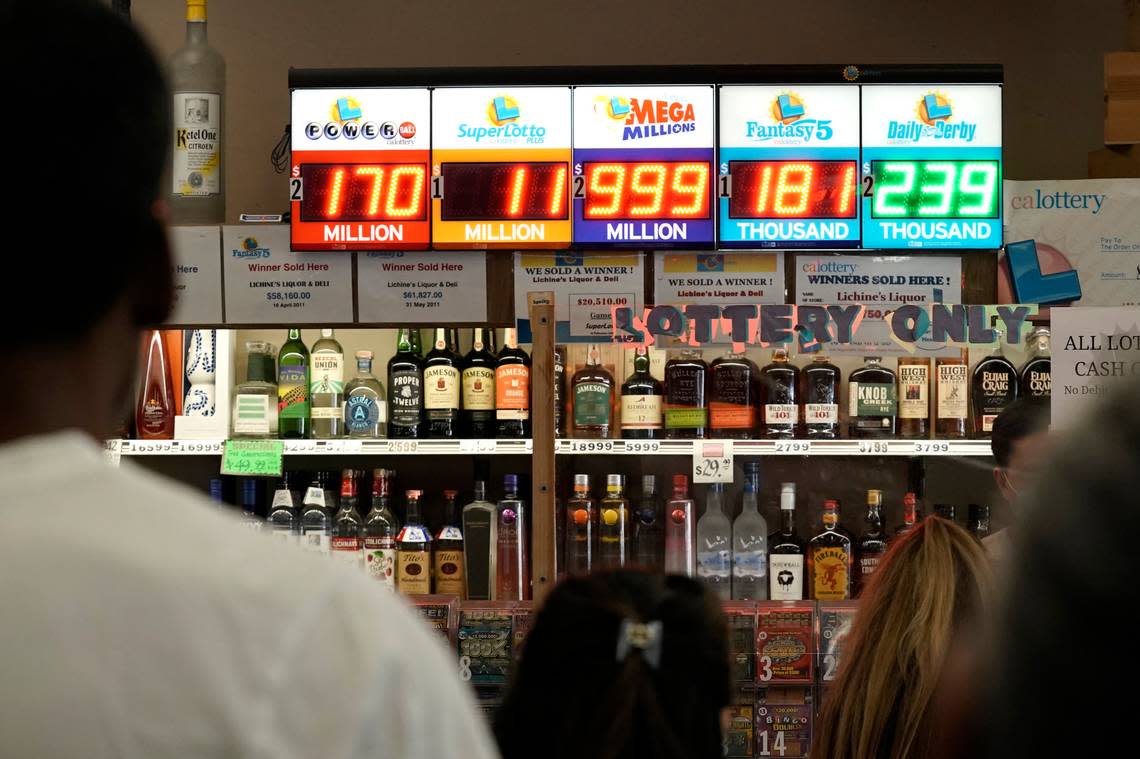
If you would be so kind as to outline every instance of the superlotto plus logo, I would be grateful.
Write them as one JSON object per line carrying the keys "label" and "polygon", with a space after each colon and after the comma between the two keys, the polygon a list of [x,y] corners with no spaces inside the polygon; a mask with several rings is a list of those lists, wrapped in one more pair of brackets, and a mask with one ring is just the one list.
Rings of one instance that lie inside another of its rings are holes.
{"label": "superlotto plus logo", "polygon": [[769,119],[762,121],[747,121],[745,125],[746,129],[746,137],[757,142],[772,142],[776,144],[788,142],[825,142],[834,137],[830,119],[822,119],[810,118],[804,99],[794,93],[788,92],[779,94],[772,102],[769,111]]}
{"label": "superlotto plus logo", "polygon": [[887,140],[896,144],[905,144],[917,142],[923,138],[973,142],[979,125],[975,122],[957,120],[951,99],[942,92],[929,92],[918,101],[915,108],[915,119],[903,121],[892,120],[888,123]]}
{"label": "superlotto plus logo", "polygon": [[525,123],[523,109],[518,100],[512,96],[504,94],[493,97],[488,104],[484,113],[486,123],[478,124],[461,123],[458,128],[458,137],[478,143],[517,143],[521,141],[529,145],[540,145],[544,143],[546,135],[546,127],[538,125]]}
{"label": "superlotto plus logo", "polygon": [[305,125],[304,135],[311,140],[324,139],[333,140],[344,139],[349,141],[382,139],[391,144],[409,144],[416,133],[416,127],[413,121],[404,121],[398,124],[393,121],[385,121],[379,124],[373,121],[365,120],[363,107],[355,97],[343,96],[337,98],[330,106],[326,122],[311,122]]}
{"label": "superlotto plus logo", "polygon": [[650,138],[696,131],[696,122],[693,104],[683,101],[654,99],[626,98],[621,96],[597,97],[594,104],[594,110],[612,129],[621,130],[621,141],[634,141]]}

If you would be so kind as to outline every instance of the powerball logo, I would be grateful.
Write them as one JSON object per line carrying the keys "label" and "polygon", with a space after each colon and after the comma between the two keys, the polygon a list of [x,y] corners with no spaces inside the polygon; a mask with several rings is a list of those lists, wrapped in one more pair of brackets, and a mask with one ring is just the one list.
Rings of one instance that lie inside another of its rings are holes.
{"label": "powerball logo", "polygon": [[915,110],[915,119],[903,121],[892,120],[888,122],[887,139],[895,143],[913,143],[922,138],[953,140],[971,142],[976,138],[977,124],[973,122],[955,121],[955,112],[950,98],[942,92],[928,92],[917,102]]}
{"label": "powerball logo", "polygon": [[487,122],[490,126],[480,124],[476,125],[461,123],[458,128],[458,138],[469,139],[477,143],[484,140],[495,143],[514,143],[521,142],[532,145],[542,144],[545,140],[546,128],[538,125],[522,123],[523,109],[518,100],[511,95],[504,94],[493,97],[489,102],[484,113]]}
{"label": "powerball logo", "polygon": [[311,122],[306,125],[304,131],[307,138],[313,140],[323,138],[334,140],[341,138],[352,140],[359,138],[370,140],[381,138],[390,143],[401,144],[410,144],[416,133],[415,122],[405,121],[398,125],[390,120],[377,125],[374,121],[363,121],[363,107],[355,97],[343,96],[337,98],[330,106],[326,123]]}
{"label": "powerball logo", "polygon": [[785,92],[773,99],[770,108],[771,123],[752,121],[746,121],[746,137],[758,142],[774,141],[778,143],[807,143],[813,141],[822,142],[830,140],[834,136],[830,119],[807,118],[807,110],[803,99],[795,93]]}
{"label": "powerball logo", "polygon": [[594,111],[612,128],[621,130],[623,142],[695,131],[696,123],[693,105],[687,102],[652,99],[628,98],[617,96],[595,98]]}

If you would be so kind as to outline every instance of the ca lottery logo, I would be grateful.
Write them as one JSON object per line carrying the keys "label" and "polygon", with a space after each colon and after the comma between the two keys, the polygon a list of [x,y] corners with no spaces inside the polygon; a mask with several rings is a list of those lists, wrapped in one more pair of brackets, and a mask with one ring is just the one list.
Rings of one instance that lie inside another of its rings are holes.
{"label": "ca lottery logo", "polygon": [[630,98],[612,95],[596,97],[593,106],[594,111],[608,128],[615,132],[620,132],[622,141],[636,141],[650,138],[695,131],[697,126],[693,104],[682,100]]}
{"label": "ca lottery logo", "polygon": [[973,122],[958,120],[951,99],[944,92],[932,91],[920,98],[915,107],[915,118],[903,121],[895,120],[888,121],[886,140],[898,144],[907,144],[917,142],[923,138],[939,140],[955,140],[968,143],[974,141],[977,131],[977,124]]}
{"label": "ca lottery logo", "polygon": [[518,99],[510,94],[500,94],[493,97],[488,103],[484,111],[485,122],[481,124],[460,123],[458,127],[458,138],[469,139],[477,143],[482,141],[503,144],[523,143],[527,145],[539,145],[545,142],[546,128],[540,125],[523,123],[523,108]]}
{"label": "ca lottery logo", "polygon": [[810,118],[804,98],[793,92],[785,92],[780,94],[771,101],[766,119],[746,121],[746,137],[757,142],[769,142],[786,145],[792,144],[797,145],[826,142],[832,139],[834,132],[831,125],[831,119]]}

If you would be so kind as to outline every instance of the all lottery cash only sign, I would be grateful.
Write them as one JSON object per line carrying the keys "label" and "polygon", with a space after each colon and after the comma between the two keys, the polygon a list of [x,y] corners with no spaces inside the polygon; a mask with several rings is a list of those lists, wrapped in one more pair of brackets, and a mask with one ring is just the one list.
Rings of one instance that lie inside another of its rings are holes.
{"label": "all lottery cash only sign", "polygon": [[[736,305],[659,305],[638,310],[627,306],[612,307],[612,342],[632,345],[652,345],[660,338],[670,338],[694,348],[716,342],[718,337],[727,335],[736,351],[742,351],[749,344],[764,348],[795,345],[800,353],[813,353],[835,344],[847,344],[855,340],[864,321],[866,307],[861,305]],[[1009,345],[1019,345],[1030,316],[1036,313],[1036,305],[990,305],[928,304],[900,306],[884,315],[892,341],[909,352],[917,350],[916,343],[923,341],[962,345],[991,345],[1002,333]]]}

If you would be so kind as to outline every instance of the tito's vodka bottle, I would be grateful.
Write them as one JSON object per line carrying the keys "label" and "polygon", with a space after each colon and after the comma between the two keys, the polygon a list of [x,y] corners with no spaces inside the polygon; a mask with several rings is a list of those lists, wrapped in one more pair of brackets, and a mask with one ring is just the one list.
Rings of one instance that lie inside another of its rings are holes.
{"label": "tito's vodka bottle", "polygon": [[175,52],[169,64],[169,75],[173,99],[171,147],[172,151],[171,186],[169,198],[171,221],[175,224],[221,224],[225,219],[223,160],[223,114],[225,82],[225,61],[207,42],[206,0],[187,0],[187,24],[185,45]]}

